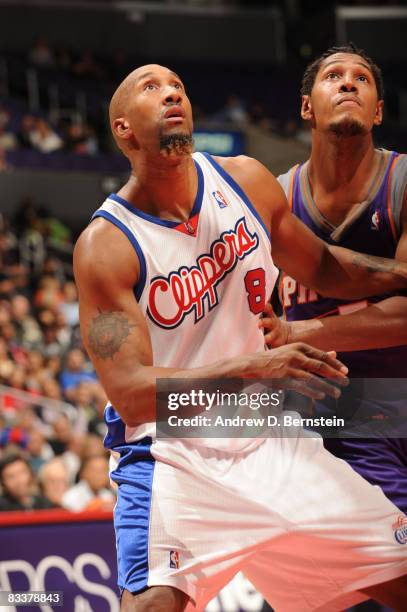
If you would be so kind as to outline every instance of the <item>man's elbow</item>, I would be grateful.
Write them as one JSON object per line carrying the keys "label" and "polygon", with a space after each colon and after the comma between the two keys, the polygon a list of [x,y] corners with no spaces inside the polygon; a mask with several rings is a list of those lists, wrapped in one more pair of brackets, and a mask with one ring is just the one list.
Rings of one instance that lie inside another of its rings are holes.
{"label": "man's elbow", "polygon": [[133,428],[141,425],[147,422],[155,420],[155,395],[156,385],[146,377],[146,379],[132,382],[115,388],[109,395],[112,405],[127,426]]}

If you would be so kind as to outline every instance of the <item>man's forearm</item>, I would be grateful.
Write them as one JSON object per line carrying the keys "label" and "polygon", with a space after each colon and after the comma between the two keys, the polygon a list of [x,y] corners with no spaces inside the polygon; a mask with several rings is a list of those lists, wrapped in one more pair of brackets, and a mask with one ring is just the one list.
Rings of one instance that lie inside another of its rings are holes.
{"label": "man's forearm", "polygon": [[251,378],[259,375],[259,367],[266,368],[265,353],[259,353],[222,360],[206,366],[186,369],[145,366],[138,368],[131,382],[123,379],[123,385],[119,385],[116,378],[115,397],[111,397],[111,401],[123,418],[128,426],[134,427],[142,423],[154,421],[156,417],[156,402],[157,380],[174,378],[183,380],[194,379],[217,379],[240,378]]}
{"label": "man's forearm", "polygon": [[322,350],[349,351],[383,348],[407,344],[407,298],[401,297],[392,297],[374,305],[369,306],[351,314],[331,316],[320,319],[314,319],[302,321],[295,321],[290,323],[290,342],[307,342]]}
{"label": "man's forearm", "polygon": [[401,261],[362,254],[344,248],[329,245],[325,250],[321,264],[321,270],[314,287],[321,295],[346,299],[362,298],[368,296],[381,294],[407,287],[407,264]]}

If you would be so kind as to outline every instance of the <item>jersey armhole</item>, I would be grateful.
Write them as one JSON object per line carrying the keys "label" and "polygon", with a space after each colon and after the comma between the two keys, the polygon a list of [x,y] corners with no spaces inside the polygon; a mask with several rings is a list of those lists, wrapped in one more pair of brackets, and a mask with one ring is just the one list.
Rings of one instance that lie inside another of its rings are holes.
{"label": "jersey armhole", "polygon": [[139,302],[145,286],[147,272],[145,256],[138,241],[129,229],[118,219],[110,213],[104,210],[100,210],[95,212],[91,219],[92,220],[99,217],[103,218],[114,225],[123,232],[130,242],[138,257],[140,266],[140,276],[138,281],[134,288],[134,292],[137,302]]}

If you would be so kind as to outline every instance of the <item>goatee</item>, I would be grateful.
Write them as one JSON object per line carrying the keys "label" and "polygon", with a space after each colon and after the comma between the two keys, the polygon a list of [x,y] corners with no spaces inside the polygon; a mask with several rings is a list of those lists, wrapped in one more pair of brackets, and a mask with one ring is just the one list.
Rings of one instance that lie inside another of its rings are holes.
{"label": "goatee", "polygon": [[193,139],[191,135],[183,134],[178,134],[174,133],[176,134],[162,135],[160,137],[160,152],[166,156],[170,156],[174,155],[177,156],[190,155],[193,151]]}
{"label": "goatee", "polygon": [[365,134],[367,131],[364,125],[355,119],[353,118],[346,118],[340,121],[331,123],[328,129],[337,136],[356,136]]}

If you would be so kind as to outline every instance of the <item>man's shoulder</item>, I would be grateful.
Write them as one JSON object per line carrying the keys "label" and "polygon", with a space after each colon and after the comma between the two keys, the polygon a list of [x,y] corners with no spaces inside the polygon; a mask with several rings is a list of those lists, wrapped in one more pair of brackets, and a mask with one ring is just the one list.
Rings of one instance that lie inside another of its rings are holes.
{"label": "man's shoulder", "polygon": [[244,155],[237,155],[239,156],[227,157],[214,156],[215,161],[224,169],[231,174],[235,171],[242,172],[250,174],[250,173],[265,172],[269,173],[266,167],[260,162],[254,158]]}
{"label": "man's shoulder", "polygon": [[276,179],[270,170],[257,159],[243,155],[232,157],[216,157],[215,159],[220,166],[245,190],[257,192],[271,191],[278,188]]}
{"label": "man's shoulder", "polygon": [[92,280],[96,282],[102,281],[109,282],[114,278],[124,280],[126,285],[135,283],[139,274],[139,262],[137,254],[128,237],[119,227],[102,217],[97,217],[82,232],[75,245],[73,258],[75,278],[77,282],[82,278],[88,282]]}
{"label": "man's shoulder", "polygon": [[268,226],[271,216],[277,208],[286,204],[286,199],[282,190],[272,172],[265,167],[262,163],[255,159],[247,156],[242,155],[240,156],[225,158],[215,158],[222,167],[236,182],[241,187],[248,198],[257,211],[262,217],[267,227]]}

